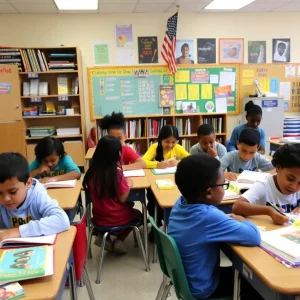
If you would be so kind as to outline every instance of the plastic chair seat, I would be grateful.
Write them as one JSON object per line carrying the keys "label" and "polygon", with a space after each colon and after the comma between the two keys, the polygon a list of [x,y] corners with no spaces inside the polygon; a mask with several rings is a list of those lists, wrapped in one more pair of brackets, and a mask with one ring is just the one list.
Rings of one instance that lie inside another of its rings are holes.
{"label": "plastic chair seat", "polygon": [[135,219],[129,223],[123,225],[115,226],[104,226],[98,225],[94,222],[93,217],[90,221],[91,225],[96,229],[99,231],[104,232],[113,232],[122,231],[128,228],[136,226],[140,224],[140,220],[139,219]]}

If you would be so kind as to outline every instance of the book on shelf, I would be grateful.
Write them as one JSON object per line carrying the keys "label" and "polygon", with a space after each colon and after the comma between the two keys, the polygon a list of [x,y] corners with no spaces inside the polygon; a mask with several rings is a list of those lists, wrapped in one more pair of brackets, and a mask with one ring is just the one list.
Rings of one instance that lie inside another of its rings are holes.
{"label": "book on shelf", "polygon": [[0,55],[0,64],[12,64],[17,65],[19,71],[23,71],[24,68],[23,67],[20,49],[12,48],[1,48]]}
{"label": "book on shelf", "polygon": [[171,179],[163,179],[161,180],[157,180],[155,181],[158,188],[162,190],[169,190],[175,188],[175,185]]}
{"label": "book on shelf", "polygon": [[30,96],[38,96],[39,92],[39,79],[31,79],[30,82]]}
{"label": "book on shelf", "polygon": [[53,234],[53,235],[44,236],[36,237],[28,237],[24,238],[20,237],[16,238],[9,238],[5,239],[0,242],[0,248],[15,248],[28,246],[43,245],[51,245],[55,244],[57,236],[57,234]]}
{"label": "book on shelf", "polygon": [[189,152],[191,147],[191,143],[190,139],[185,139],[187,138],[183,139],[182,138],[181,144],[184,149],[188,152]]}
{"label": "book on shelf", "polygon": [[140,144],[135,142],[126,142],[126,145],[130,147],[140,156],[142,155],[141,150]]}
{"label": "book on shelf", "polygon": [[44,96],[48,95],[48,82],[39,82],[39,96]]}
{"label": "book on shelf", "polygon": [[30,94],[30,82],[28,82],[24,81],[23,84],[23,96],[29,96]]}
{"label": "book on shelf", "polygon": [[203,124],[209,124],[213,126],[216,133],[222,133],[224,129],[223,126],[223,118],[221,117],[203,117]]}
{"label": "book on shelf", "polygon": [[159,132],[160,132],[161,128],[167,124],[167,120],[164,118],[159,119],[161,120],[149,119],[148,120],[148,136],[150,137],[154,137],[158,136]]}
{"label": "book on shelf", "polygon": [[36,247],[23,248],[11,249],[7,249],[2,252],[0,260],[1,261],[0,278],[0,284],[10,281],[18,281],[47,276],[54,274],[54,266],[53,257],[54,251],[53,246],[38,246]]}
{"label": "book on shelf", "polygon": [[77,180],[75,179],[73,180],[68,180],[52,182],[48,182],[43,184],[43,185],[46,189],[53,188],[72,188],[76,186]]}
{"label": "book on shelf", "polygon": [[75,93],[75,95],[79,93],[79,86],[78,77],[74,78],[72,80],[71,90],[71,94],[74,95]]}
{"label": "book on shelf", "polygon": [[76,57],[76,54],[74,53],[52,53],[48,55],[50,56],[48,57],[52,58],[56,58],[71,57]]}
{"label": "book on shelf", "polygon": [[137,120],[130,120],[126,121],[126,134],[128,138],[133,138],[142,137],[144,136],[145,124],[141,119]]}
{"label": "book on shelf", "polygon": [[170,174],[175,174],[177,169],[176,165],[175,167],[171,167],[163,169],[151,169],[152,173],[155,175]]}
{"label": "book on shelf", "polygon": [[240,183],[248,183],[252,184],[256,182],[261,182],[265,180],[268,176],[273,176],[269,173],[259,172],[250,171],[248,170],[244,170],[238,177],[237,182]]}
{"label": "book on shelf", "polygon": [[185,119],[181,118],[176,118],[176,124],[175,124],[178,130],[179,135],[190,135],[191,133],[191,123],[190,118]]}
{"label": "book on shelf", "polygon": [[68,128],[58,128],[56,129],[57,133],[58,136],[73,135],[79,135],[80,133],[80,128],[78,127],[72,127]]}
{"label": "book on shelf", "polygon": [[27,128],[31,137],[44,137],[53,135],[55,132],[55,127],[53,126],[32,126]]}
{"label": "book on shelf", "polygon": [[17,282],[10,282],[12,283],[8,283],[0,285],[0,291],[1,289],[0,295],[0,299],[10,300],[14,300],[19,299],[23,297],[25,297],[26,294],[24,288]]}
{"label": "book on shelf", "polygon": [[57,79],[57,87],[58,95],[67,95],[69,94],[68,85],[68,77],[64,76],[58,76]]}
{"label": "book on shelf", "polygon": [[138,169],[134,170],[127,170],[123,172],[124,176],[127,177],[145,177],[145,173],[143,169]]}

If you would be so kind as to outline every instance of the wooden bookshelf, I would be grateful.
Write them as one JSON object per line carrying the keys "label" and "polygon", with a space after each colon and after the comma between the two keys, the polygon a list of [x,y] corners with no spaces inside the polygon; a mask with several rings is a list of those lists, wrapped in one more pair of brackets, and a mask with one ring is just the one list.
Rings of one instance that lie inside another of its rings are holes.
{"label": "wooden bookshelf", "polygon": [[[142,129],[140,132],[142,136],[130,137],[127,138],[126,143],[135,143],[134,147],[140,155],[144,154],[152,143],[157,140],[157,135],[162,122],[165,124],[175,125],[179,131],[180,144],[184,146],[187,151],[189,151],[190,147],[197,143],[197,128],[205,122],[211,124],[215,127],[216,136],[218,141],[225,145],[227,137],[227,113],[212,113],[210,114],[185,114],[163,115],[152,115],[130,116],[125,117],[127,122],[135,121],[137,125],[140,119],[142,121],[138,124],[144,124]],[[101,132],[98,125],[101,118],[96,118],[97,140],[105,133]],[[158,126],[157,130],[153,130],[153,121],[157,122]],[[128,134],[128,125],[127,127],[127,136]]]}
{"label": "wooden bookshelf", "polygon": [[[43,137],[30,137],[28,128],[32,126],[53,126],[56,128],[67,128],[76,127],[80,128],[80,134],[75,135],[61,136],[54,135],[53,137],[60,139],[64,144],[66,152],[71,155],[76,164],[81,167],[85,167],[85,162],[84,158],[85,152],[85,123],[84,114],[83,91],[81,56],[79,48],[75,46],[66,47],[11,47],[9,48],[20,49],[21,55],[22,70],[19,73],[19,80],[21,93],[20,98],[22,112],[25,107],[41,106],[45,106],[47,100],[53,102],[57,112],[59,106],[65,106],[65,108],[71,108],[75,106],[78,112],[73,115],[36,115],[23,116],[22,119],[27,159],[31,161],[34,156],[34,148],[38,142]],[[48,82],[48,95],[23,95],[23,82],[30,82],[31,79],[39,79],[39,82]],[[74,69],[52,69],[48,68],[50,61],[68,61],[74,65]],[[58,76],[63,76],[67,78],[68,95],[59,95],[57,80]],[[78,93],[72,93],[72,82],[77,78],[78,80]],[[36,53],[36,57],[25,58],[24,54],[24,50],[28,51],[27,49]],[[31,58],[36,61],[34,64],[41,70],[33,70]],[[44,53],[45,61],[41,55],[40,60],[38,53]],[[43,65],[49,69],[41,72]],[[50,56],[57,53],[62,56],[56,57]],[[31,68],[29,71],[28,67],[28,58]],[[72,54],[72,56],[66,56],[66,54]],[[5,49],[10,47],[1,47]]]}

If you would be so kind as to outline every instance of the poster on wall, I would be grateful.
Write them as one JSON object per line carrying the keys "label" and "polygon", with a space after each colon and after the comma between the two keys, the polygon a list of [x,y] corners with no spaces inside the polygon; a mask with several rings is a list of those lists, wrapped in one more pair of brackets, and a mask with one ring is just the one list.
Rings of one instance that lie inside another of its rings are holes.
{"label": "poster on wall", "polygon": [[219,41],[219,63],[243,63],[244,61],[244,39],[240,38],[229,38],[231,39],[224,38],[220,38]]}
{"label": "poster on wall", "polygon": [[198,64],[205,63],[203,64],[216,63],[216,39],[210,38],[206,39],[198,38],[197,41],[197,56]]}
{"label": "poster on wall", "polygon": [[276,62],[290,62],[290,39],[273,39],[273,60],[271,61]]}
{"label": "poster on wall", "polygon": [[93,64],[94,66],[109,65],[110,63],[110,57],[109,52],[110,54],[109,47],[109,43],[107,42],[93,42]]}
{"label": "poster on wall", "polygon": [[248,63],[251,64],[251,63],[255,64],[266,63],[266,41],[248,41]]}
{"label": "poster on wall", "polygon": [[177,64],[194,64],[194,40],[190,39],[181,39],[176,41],[176,49],[175,53],[176,61]]}
{"label": "poster on wall", "polygon": [[158,49],[157,36],[151,36],[149,37],[138,37],[138,49],[139,63],[141,64],[145,63],[149,64],[154,63],[158,63]]}
{"label": "poster on wall", "polygon": [[131,25],[116,25],[115,29],[116,37],[116,47],[121,48],[133,48],[133,26]]}

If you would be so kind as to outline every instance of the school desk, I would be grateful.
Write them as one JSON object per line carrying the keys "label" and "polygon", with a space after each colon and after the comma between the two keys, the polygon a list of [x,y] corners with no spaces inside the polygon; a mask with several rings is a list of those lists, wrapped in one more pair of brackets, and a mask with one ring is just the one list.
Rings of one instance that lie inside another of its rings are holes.
{"label": "school desk", "polygon": [[72,221],[76,215],[77,209],[78,200],[80,199],[81,194],[82,180],[78,180],[74,188],[57,188],[47,189],[47,191],[50,197],[58,201],[59,206],[66,212],[68,216],[70,221]]}
{"label": "school desk", "polygon": [[[70,285],[71,299],[75,300],[77,299],[76,286],[76,282],[74,268],[74,263],[72,251],[72,248],[76,233],[76,228],[72,225],[69,230],[58,234],[56,242],[54,246],[54,275],[45,277],[22,281],[19,282],[25,290],[26,296],[21,299],[28,300],[41,300],[48,299],[46,300],[55,299],[59,300],[62,299],[62,295],[65,288],[65,284],[68,277],[70,273],[69,281]],[[2,250],[0,250],[1,255]]]}
{"label": "school desk", "polygon": [[[296,295],[300,295],[300,286],[299,282],[300,274],[300,268],[288,269],[274,258],[259,247],[246,247],[229,245],[232,250],[231,257],[233,266],[235,273],[234,299],[237,300],[239,296],[239,275],[243,276],[262,296],[264,299],[289,300],[295,299]],[[271,218],[267,216],[254,216],[246,218],[258,226],[265,227],[265,230],[273,230],[283,227],[274,224]]]}
{"label": "school desk", "polygon": [[93,148],[89,148],[85,156],[85,160],[87,161],[91,160],[95,151],[95,147]]}
{"label": "school desk", "polygon": [[286,143],[283,143],[279,142],[279,139],[270,139],[266,141],[270,143],[270,150],[269,155],[272,155],[273,150],[274,152],[279,148],[285,144]]}

